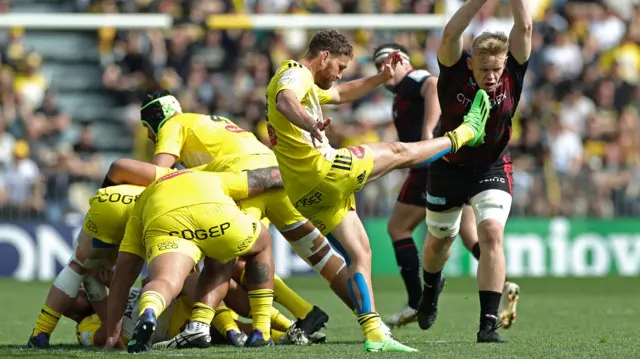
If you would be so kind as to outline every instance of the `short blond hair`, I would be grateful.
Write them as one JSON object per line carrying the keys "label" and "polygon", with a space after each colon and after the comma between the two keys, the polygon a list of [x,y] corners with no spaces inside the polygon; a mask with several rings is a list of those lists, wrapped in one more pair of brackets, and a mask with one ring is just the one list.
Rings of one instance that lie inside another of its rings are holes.
{"label": "short blond hair", "polygon": [[474,40],[472,44],[472,54],[478,56],[492,56],[507,55],[509,44],[508,36],[502,32],[493,32],[485,31],[477,37]]}

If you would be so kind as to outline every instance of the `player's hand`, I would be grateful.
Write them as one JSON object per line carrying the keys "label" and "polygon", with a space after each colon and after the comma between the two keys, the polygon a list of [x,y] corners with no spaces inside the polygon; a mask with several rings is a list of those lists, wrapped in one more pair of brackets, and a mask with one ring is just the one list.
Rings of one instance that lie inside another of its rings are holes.
{"label": "player's hand", "polygon": [[381,73],[383,77],[387,80],[393,78],[395,71],[395,67],[399,64],[403,64],[403,59],[398,50],[395,50],[388,55],[383,62],[382,67]]}
{"label": "player's hand", "polygon": [[110,268],[104,267],[99,267],[90,270],[91,275],[92,275],[99,280],[99,281],[107,286],[110,284],[113,276],[113,272]]}
{"label": "player's hand", "polygon": [[316,149],[316,140],[320,142],[321,144],[323,141],[323,137],[322,130],[323,132],[327,126],[331,123],[332,119],[330,117],[324,120],[318,121],[312,126],[310,132],[312,144]]}

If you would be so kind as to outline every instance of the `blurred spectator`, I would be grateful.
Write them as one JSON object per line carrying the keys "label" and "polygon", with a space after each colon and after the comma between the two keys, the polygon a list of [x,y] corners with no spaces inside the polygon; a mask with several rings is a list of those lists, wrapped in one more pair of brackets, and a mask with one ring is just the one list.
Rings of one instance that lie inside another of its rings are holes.
{"label": "blurred spectator", "polygon": [[3,213],[7,213],[14,219],[19,219],[40,218],[45,206],[42,182],[39,169],[35,162],[29,158],[30,152],[30,148],[27,142],[23,140],[20,140],[15,143],[13,150],[13,161],[0,172],[0,186],[3,192],[2,196],[5,200],[3,208]]}

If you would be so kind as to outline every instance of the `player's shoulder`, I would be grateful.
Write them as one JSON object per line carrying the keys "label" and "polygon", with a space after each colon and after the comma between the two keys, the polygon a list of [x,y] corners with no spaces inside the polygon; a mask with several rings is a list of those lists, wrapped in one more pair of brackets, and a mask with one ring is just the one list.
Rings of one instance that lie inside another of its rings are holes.
{"label": "player's shoulder", "polygon": [[309,82],[310,79],[312,79],[312,75],[310,71],[304,66],[296,61],[292,60],[289,60],[282,62],[280,67],[273,78],[276,80],[276,86],[286,85],[298,82]]}

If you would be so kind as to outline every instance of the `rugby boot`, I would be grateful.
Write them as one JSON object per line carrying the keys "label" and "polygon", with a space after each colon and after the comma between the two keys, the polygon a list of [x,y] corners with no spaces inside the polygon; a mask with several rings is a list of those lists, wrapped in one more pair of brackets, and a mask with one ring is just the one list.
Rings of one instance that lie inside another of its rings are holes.
{"label": "rugby boot", "polygon": [[27,346],[27,347],[32,348],[39,348],[43,349],[45,348],[49,348],[49,344],[50,334],[42,332],[35,335],[31,335],[28,341]]}
{"label": "rugby boot", "polygon": [[329,318],[328,314],[315,305],[310,313],[306,314],[305,318],[296,320],[285,334],[287,342],[290,344],[303,345],[308,344],[311,340],[311,336],[323,328],[325,328]]}
{"label": "rugby boot", "polygon": [[242,347],[244,346],[247,339],[247,335],[246,334],[242,332],[238,332],[234,330],[231,330],[227,331],[225,336],[228,342],[232,345],[236,347]]}
{"label": "rugby boot", "polygon": [[389,317],[385,322],[385,324],[392,328],[396,327],[400,327],[413,322],[417,321],[417,310],[413,308],[406,304],[403,310]]}
{"label": "rugby boot", "polygon": [[146,309],[138,319],[131,339],[127,345],[127,351],[130,353],[134,353],[147,352],[151,351],[151,340],[157,325],[157,319],[155,313],[150,309]]}
{"label": "rugby boot", "polygon": [[505,282],[503,291],[498,312],[498,319],[502,322],[502,326],[506,329],[511,327],[516,320],[516,307],[520,298],[520,289],[518,285],[512,282]]}
{"label": "rugby boot", "polygon": [[417,352],[418,350],[405,345],[400,343],[391,337],[388,337],[383,340],[379,342],[365,341],[364,346],[364,351],[367,352]]}
{"label": "rugby boot", "polygon": [[498,334],[496,330],[500,328],[501,326],[497,324],[497,318],[492,315],[485,315],[485,317],[481,318],[480,323],[479,330],[477,334],[477,343],[506,343],[509,341],[507,339]]}
{"label": "rugby boot", "polygon": [[427,330],[431,328],[437,318],[438,310],[438,303],[439,297],[445,285],[446,281],[445,277],[441,277],[440,281],[437,287],[429,290],[426,286],[418,305],[417,316],[419,326],[423,330]]}
{"label": "rugby boot", "polygon": [[452,140],[452,152],[456,152],[463,146],[477,147],[484,143],[485,133],[485,126],[490,114],[491,107],[489,98],[487,94],[484,90],[478,90],[469,112],[464,116],[463,123],[454,130],[444,134]]}
{"label": "rugby boot", "polygon": [[264,335],[261,330],[255,329],[249,334],[249,335],[244,345],[246,347],[258,347],[273,346],[274,344],[273,340],[272,339],[266,340],[264,339]]}
{"label": "rugby boot", "polygon": [[471,107],[466,115],[464,116],[463,123],[473,129],[475,134],[472,140],[465,144],[468,146],[476,147],[484,143],[485,133],[485,126],[490,114],[491,107],[490,100],[487,93],[483,90],[478,90]]}
{"label": "rugby boot", "polygon": [[182,332],[181,332],[173,338],[166,341],[160,342],[153,345],[153,349],[164,348],[186,349],[189,348],[208,348],[211,344],[210,326],[200,322],[194,321],[188,323]]}

